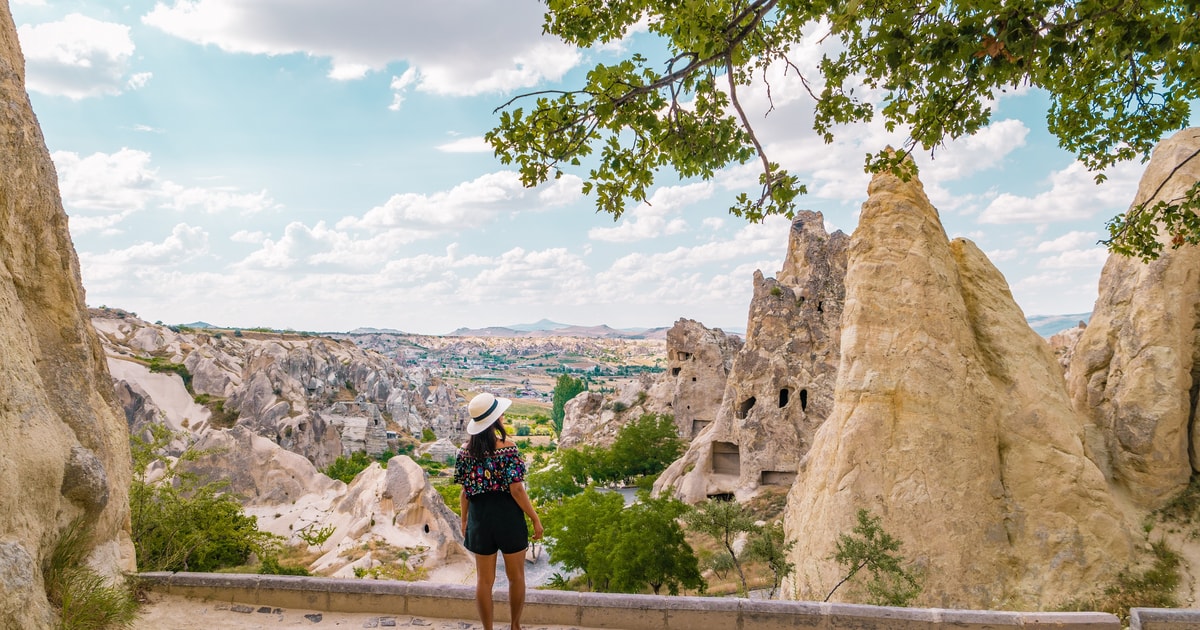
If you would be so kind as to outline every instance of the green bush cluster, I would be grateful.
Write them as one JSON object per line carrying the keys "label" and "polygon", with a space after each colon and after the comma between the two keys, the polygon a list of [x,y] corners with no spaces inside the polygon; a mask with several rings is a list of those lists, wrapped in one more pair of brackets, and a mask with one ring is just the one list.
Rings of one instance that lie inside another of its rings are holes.
{"label": "green bush cluster", "polygon": [[548,551],[552,560],[567,570],[582,570],[590,587],[599,592],[640,592],[649,587],[656,595],[665,586],[670,594],[677,594],[681,588],[703,590],[705,586],[694,551],[686,541],[678,520],[689,508],[672,497],[651,498],[648,494],[641,494],[637,503],[626,508],[622,496],[615,493],[602,493],[590,487],[579,495],[568,498],[549,510],[545,518]]}
{"label": "green bush cluster", "polygon": [[330,478],[342,481],[348,484],[352,482],[355,477],[372,463],[379,462],[385,469],[387,462],[397,454],[390,450],[373,457],[362,451],[358,451],[346,456],[340,456],[332,463],[320,471]]}
{"label": "green bush cluster", "polygon": [[236,497],[223,491],[225,484],[220,482],[203,482],[194,475],[177,468],[180,464],[193,461],[206,453],[188,448],[176,462],[166,464],[164,474],[154,482],[147,480],[147,469],[173,437],[170,431],[161,425],[151,425],[149,441],[135,435],[131,439],[134,476],[130,494],[132,536],[140,571],[207,571],[244,564],[252,553],[264,558],[273,554],[279,543],[278,537],[258,530],[256,518],[244,514]]}
{"label": "green bush cluster", "polygon": [[185,365],[171,362],[161,357],[153,357],[148,360],[147,364],[151,372],[158,373],[164,373],[169,372],[178,374],[182,379],[185,387],[189,393],[192,393],[192,376]]}

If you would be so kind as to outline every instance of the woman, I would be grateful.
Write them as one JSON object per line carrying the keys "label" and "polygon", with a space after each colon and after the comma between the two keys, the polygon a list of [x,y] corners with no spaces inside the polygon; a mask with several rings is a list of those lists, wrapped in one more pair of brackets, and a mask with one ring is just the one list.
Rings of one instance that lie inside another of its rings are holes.
{"label": "woman", "polygon": [[467,406],[471,420],[467,427],[469,441],[458,451],[454,481],[462,486],[460,497],[461,526],[466,548],[475,554],[477,569],[477,607],[485,630],[493,630],[492,588],[495,580],[497,551],[504,553],[504,565],[509,584],[511,630],[520,630],[520,618],[525,598],[524,556],[530,538],[525,519],[526,514],[533,525],[532,540],[539,540],[543,533],[543,527],[524,487],[526,467],[515,444],[510,443],[502,416],[512,401],[484,393],[474,397]]}

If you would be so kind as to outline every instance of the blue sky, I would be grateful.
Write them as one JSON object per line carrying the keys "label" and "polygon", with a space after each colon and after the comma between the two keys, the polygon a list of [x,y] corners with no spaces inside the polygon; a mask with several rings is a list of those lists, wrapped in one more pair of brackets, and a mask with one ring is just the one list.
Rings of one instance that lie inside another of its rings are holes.
{"label": "blue sky", "polygon": [[[185,0],[112,2],[9,0],[27,62],[27,86],[56,165],[89,304],[127,308],[150,320],[343,332],[363,325],[439,335],[461,326],[508,325],[546,318],[579,325],[666,326],[682,316],[729,329],[744,329],[753,271],[775,274],[784,257],[788,221],[776,218],[754,226],[726,213],[734,195],[755,188],[754,166],[728,169],[709,182],[662,179],[649,204],[632,208],[619,221],[597,214],[574,176],[528,191],[482,142],[496,107],[521,91],[576,85],[588,67],[654,45],[643,32],[606,49],[579,51],[541,34],[541,4],[531,0],[338,0]],[[1102,187],[1049,137],[1044,124],[1045,95],[1026,89],[997,99],[990,127],[919,159],[922,180],[950,235],[973,239],[1003,272],[1026,315],[1090,312],[1106,252],[1097,244],[1108,218],[1129,206],[1142,166],[1115,167]],[[852,232],[867,189],[862,156],[904,139],[873,124],[843,129],[834,145],[824,145],[811,133],[811,104],[793,75],[772,77],[773,113],[762,90],[743,94],[770,156],[810,184],[798,207],[822,211],[829,228]],[[799,68],[814,69],[822,49],[806,42],[792,52]]]}

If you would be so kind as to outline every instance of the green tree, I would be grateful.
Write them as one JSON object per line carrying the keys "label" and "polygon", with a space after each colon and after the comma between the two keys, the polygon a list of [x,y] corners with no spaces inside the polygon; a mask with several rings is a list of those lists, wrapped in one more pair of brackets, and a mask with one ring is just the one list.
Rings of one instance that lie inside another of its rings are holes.
{"label": "green tree", "polygon": [[[796,198],[806,186],[771,161],[740,101],[743,89],[766,78],[768,65],[801,72],[787,55],[808,37],[826,37],[841,47],[823,58],[816,76],[800,76],[814,99],[816,135],[829,143],[837,125],[883,119],[886,128],[907,130],[909,138],[898,151],[868,155],[867,168],[907,174],[905,156],[918,148],[931,152],[948,140],[977,132],[991,120],[990,100],[996,92],[1030,85],[1047,92],[1049,131],[1092,170],[1101,170],[1119,161],[1145,157],[1164,134],[1188,124],[1191,102],[1200,96],[1200,18],[1194,0],[1114,0],[1108,3],[1055,0],[999,3],[968,0],[942,2],[799,2],[795,0],[700,0],[689,2],[547,0],[544,31],[584,48],[617,41],[643,25],[662,40],[658,59],[635,54],[615,64],[595,66],[577,90],[520,95],[499,107],[499,122],[486,136],[503,163],[516,163],[525,186],[539,185],[599,153],[583,185],[584,193],[595,193],[597,208],[620,217],[628,200],[644,202],[659,170],[668,166],[684,177],[708,178],[726,165],[760,162],[760,192],[738,195],[730,211],[755,222],[770,214],[792,215]],[[1111,250],[1152,259],[1163,249],[1154,238],[1159,220],[1175,245],[1200,242],[1200,187],[1198,183],[1187,196],[1159,206],[1138,208],[1109,222]]]}
{"label": "green tree", "polygon": [[705,584],[700,572],[698,560],[691,546],[686,542],[684,533],[677,520],[690,510],[685,504],[671,497],[652,499],[648,493],[640,493],[638,502],[625,509],[620,516],[619,532],[608,552],[611,557],[613,590],[624,592],[640,592],[648,585],[656,595],[664,585],[671,595],[677,595],[681,587],[701,590]]}
{"label": "green tree", "polygon": [[880,518],[874,517],[865,509],[859,509],[856,515],[857,523],[850,534],[840,534],[832,558],[847,569],[847,574],[837,583],[826,597],[825,602],[842,586],[864,569],[871,574],[865,586],[868,604],[891,606],[908,606],[918,597],[922,589],[921,579],[917,573],[906,568],[903,556],[897,553],[903,544],[882,529]]}
{"label": "green tree", "polygon": [[279,538],[258,530],[256,518],[244,514],[235,496],[223,492],[225,483],[217,482],[204,483],[193,474],[180,469],[179,465],[200,458],[205,452],[187,448],[175,462],[165,462],[162,475],[152,482],[148,477],[149,464],[160,458],[160,454],[174,436],[163,425],[151,425],[149,440],[134,435],[130,440],[134,475],[130,493],[131,532],[140,571],[211,571],[219,568],[244,564],[252,552],[263,558],[275,554]]}
{"label": "green tree", "polygon": [[773,599],[783,579],[794,570],[794,564],[787,560],[787,555],[794,545],[795,541],[787,542],[782,522],[778,521],[760,528],[750,537],[744,553],[748,559],[759,560],[767,564],[772,572],[773,580],[769,597]]}
{"label": "green tree", "polygon": [[333,462],[321,471],[327,476],[348,484],[352,482],[354,478],[376,460],[363,451],[357,451],[347,456],[340,456]]}
{"label": "green tree", "polygon": [[738,574],[742,596],[748,595],[748,585],[741,563],[733,547],[733,542],[739,534],[753,532],[756,528],[753,519],[744,507],[735,501],[726,501],[709,499],[687,515],[685,519],[690,528],[707,535],[723,545]]}
{"label": "green tree", "polygon": [[552,561],[568,570],[581,570],[587,573],[590,585],[592,572],[597,570],[596,558],[589,556],[589,545],[604,533],[604,528],[617,522],[624,505],[623,499],[618,493],[600,492],[590,487],[580,494],[563,500],[562,504],[549,510],[544,519],[547,541],[546,545]]}
{"label": "green tree", "polygon": [[565,414],[564,409],[565,403],[580,393],[587,390],[587,384],[581,379],[572,378],[569,374],[563,373],[558,378],[552,393],[552,407],[551,418],[556,434],[561,434]]}
{"label": "green tree", "polygon": [[678,437],[673,417],[669,415],[643,414],[641,417],[621,428],[610,450],[612,465],[626,482],[638,476],[659,474],[684,452],[684,442]]}

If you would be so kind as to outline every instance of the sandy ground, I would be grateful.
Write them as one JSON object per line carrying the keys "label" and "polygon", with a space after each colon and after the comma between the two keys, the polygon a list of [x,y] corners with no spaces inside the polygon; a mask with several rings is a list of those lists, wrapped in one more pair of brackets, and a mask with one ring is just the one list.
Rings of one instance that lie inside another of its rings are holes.
{"label": "sandy ground", "polygon": [[[296,627],[320,629],[333,628],[422,628],[428,630],[482,630],[482,625],[476,620],[423,618],[404,615],[381,615],[377,613],[332,613],[317,611],[244,606],[197,600],[148,592],[149,603],[142,605],[140,618],[133,626],[134,630],[199,630],[266,629]],[[520,630],[589,630],[581,627],[536,624],[525,623]],[[505,622],[497,622],[493,630],[509,630],[510,626]]]}

